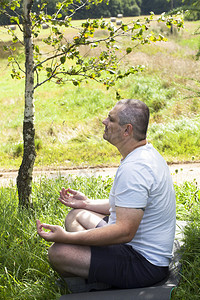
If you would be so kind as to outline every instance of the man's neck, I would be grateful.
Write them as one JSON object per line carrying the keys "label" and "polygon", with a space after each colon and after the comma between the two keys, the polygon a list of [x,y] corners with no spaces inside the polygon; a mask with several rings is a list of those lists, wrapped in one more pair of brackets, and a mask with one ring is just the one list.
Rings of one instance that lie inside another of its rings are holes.
{"label": "man's neck", "polygon": [[131,143],[126,143],[121,146],[123,147],[118,148],[118,149],[122,156],[122,159],[125,159],[127,155],[137,148],[143,146],[147,144],[147,140],[145,139],[146,140],[138,141],[132,140],[134,141],[130,144]]}

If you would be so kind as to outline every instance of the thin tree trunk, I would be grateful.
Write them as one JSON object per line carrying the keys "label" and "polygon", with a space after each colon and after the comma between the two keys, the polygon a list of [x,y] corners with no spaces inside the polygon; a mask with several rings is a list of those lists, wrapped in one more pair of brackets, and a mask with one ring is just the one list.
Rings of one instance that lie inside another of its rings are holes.
{"label": "thin tree trunk", "polygon": [[24,0],[23,3],[24,23],[23,25],[24,33],[25,55],[25,107],[24,112],[23,131],[23,135],[24,149],[22,162],[19,170],[17,180],[17,184],[19,199],[19,206],[28,208],[32,206],[32,201],[31,197],[32,189],[32,173],[36,155],[35,148],[35,143],[34,139],[35,135],[34,122],[34,103],[33,99],[34,89],[34,73],[33,69],[34,65],[33,51],[32,34],[31,28],[32,24],[30,14],[33,2],[33,0]]}

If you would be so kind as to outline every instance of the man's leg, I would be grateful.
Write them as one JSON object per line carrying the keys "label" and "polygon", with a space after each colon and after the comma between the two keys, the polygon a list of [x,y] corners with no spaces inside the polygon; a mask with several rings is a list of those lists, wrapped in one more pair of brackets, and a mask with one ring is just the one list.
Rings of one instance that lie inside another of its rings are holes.
{"label": "man's leg", "polygon": [[105,216],[105,215],[97,213],[82,209],[72,209],[68,214],[66,217],[65,222],[65,227],[67,231],[72,232],[81,231],[91,229],[96,227],[99,223]]}
{"label": "man's leg", "polygon": [[[58,243],[54,243],[49,249],[48,253],[50,262],[52,266],[57,272],[65,277],[72,276],[79,276],[84,278],[88,277],[90,265],[91,257],[91,252],[90,247],[74,245],[70,245]],[[72,209],[68,214],[66,218],[65,223],[66,230],[70,232],[81,231],[89,229],[95,228],[98,224],[105,216],[101,214],[96,213],[81,209]]]}
{"label": "man's leg", "polygon": [[91,258],[91,252],[90,247],[74,245],[70,245],[58,243],[54,243],[49,249],[48,252],[49,260],[53,268],[60,274],[64,277],[75,276],[79,276],[84,278],[88,278]]}
{"label": "man's leg", "polygon": [[[49,249],[48,252],[49,260],[52,266],[64,279],[68,287],[71,292],[84,292],[92,290],[98,290],[107,289],[111,287],[110,285],[103,283],[88,283],[84,280],[88,278],[91,260],[91,248],[86,246],[72,245],[58,243],[54,243]],[[77,209],[72,209],[66,218],[65,223],[66,230],[70,232],[79,231],[95,228],[102,220],[106,216],[101,214],[96,213],[85,210]]]}
{"label": "man's leg", "polygon": [[91,260],[91,251],[90,247],[73,245],[68,245],[64,244],[54,243],[49,249],[49,258],[50,262],[55,270],[62,276],[64,280],[67,284],[69,290],[73,293],[87,292],[93,290],[104,290],[112,287],[108,284],[100,282],[90,283],[86,280],[89,276],[89,272]]}

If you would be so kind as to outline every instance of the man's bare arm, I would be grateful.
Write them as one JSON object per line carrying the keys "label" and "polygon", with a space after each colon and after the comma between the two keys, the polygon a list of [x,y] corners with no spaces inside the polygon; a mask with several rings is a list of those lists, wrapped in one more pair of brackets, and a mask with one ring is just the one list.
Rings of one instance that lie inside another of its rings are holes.
{"label": "man's bare arm", "polygon": [[[117,219],[116,224],[106,226],[99,228],[84,231],[74,232],[70,233],[65,231],[59,226],[50,225],[42,224],[38,221],[37,227],[38,229],[38,234],[46,240],[59,243],[74,244],[92,246],[100,246],[118,244],[122,243],[126,243],[132,240],[137,230],[142,219],[144,213],[142,209],[125,208],[117,207],[116,210]],[[51,230],[49,232],[43,231],[43,228]]]}

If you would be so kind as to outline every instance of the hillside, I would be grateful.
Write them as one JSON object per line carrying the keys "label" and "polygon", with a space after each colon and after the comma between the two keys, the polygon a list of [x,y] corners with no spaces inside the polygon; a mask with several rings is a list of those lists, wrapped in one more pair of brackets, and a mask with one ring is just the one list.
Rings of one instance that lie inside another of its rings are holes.
{"label": "hillside", "polygon": [[[164,157],[169,162],[200,161],[200,103],[199,98],[195,96],[199,93],[200,61],[195,59],[199,44],[199,36],[194,34],[195,29],[199,26],[200,22],[186,22],[184,30],[170,35],[170,31],[161,24],[158,26],[154,25],[154,30],[168,37],[168,42],[158,42],[153,44],[136,47],[134,53],[123,63],[122,67],[141,64],[145,66],[145,71],[137,75],[132,75],[116,84],[116,89],[120,89],[122,98],[137,98],[144,101],[150,106],[151,116],[148,138]],[[62,165],[63,167],[112,166],[118,164],[120,157],[116,149],[102,139],[103,128],[102,121],[116,101],[114,88],[109,90],[97,83],[89,82],[76,87],[69,83],[61,86],[49,83],[39,88],[35,93],[35,118],[37,159],[34,166],[57,166]],[[1,88],[0,101],[1,108],[0,115],[0,139],[1,143],[0,152],[0,168],[9,169],[18,168],[21,162],[23,148],[22,143],[23,102],[24,84],[23,80],[12,80],[8,66],[7,57],[1,48],[5,41],[9,43],[9,37],[1,27],[0,37],[1,41],[0,88]],[[130,38],[127,36],[119,40],[119,45],[122,50],[131,43]],[[19,54],[19,58],[23,65],[23,55]],[[65,32],[69,36],[73,36],[74,32]],[[43,51],[49,51],[45,47]],[[90,55],[87,48],[86,53]],[[47,32],[43,31],[42,36]]]}

